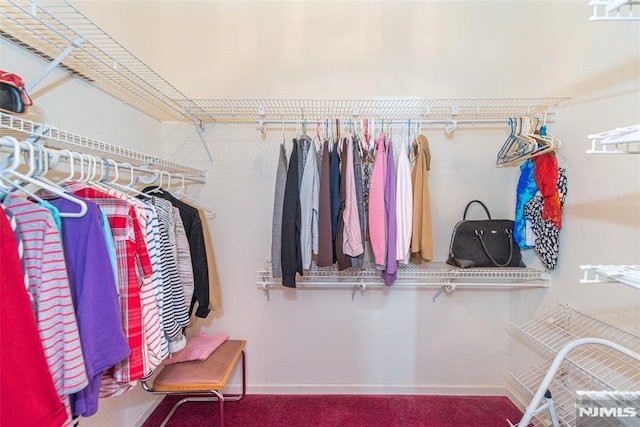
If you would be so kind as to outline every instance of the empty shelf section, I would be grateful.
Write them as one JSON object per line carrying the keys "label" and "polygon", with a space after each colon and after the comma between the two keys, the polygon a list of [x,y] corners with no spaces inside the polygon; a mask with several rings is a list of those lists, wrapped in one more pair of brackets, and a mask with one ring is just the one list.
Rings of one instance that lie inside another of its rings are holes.
{"label": "empty shelf section", "polygon": [[554,114],[551,109],[567,99],[559,97],[555,98],[436,99],[250,99],[195,99],[182,101],[197,118],[204,122],[228,122],[249,123],[261,120],[314,120],[368,118],[373,119],[402,120],[445,121],[456,120],[482,123],[483,120],[497,119],[504,120],[506,125],[509,117],[521,115],[535,115]]}
{"label": "empty shelf section", "polygon": [[[640,352],[640,338],[634,335],[589,316],[564,306],[559,306],[545,315],[534,319],[522,326],[511,325],[511,330],[524,337],[539,347],[554,355],[568,343],[578,338],[599,338],[614,342],[636,352]],[[627,390],[638,389],[640,382],[640,367],[636,361],[609,348],[597,345],[579,347],[566,358],[567,363],[587,376],[604,390]]]}
{"label": "empty shelf section", "polygon": [[584,277],[581,281],[581,283],[595,283],[616,282],[624,284],[640,290],[640,265],[584,265],[579,267],[584,270]]}

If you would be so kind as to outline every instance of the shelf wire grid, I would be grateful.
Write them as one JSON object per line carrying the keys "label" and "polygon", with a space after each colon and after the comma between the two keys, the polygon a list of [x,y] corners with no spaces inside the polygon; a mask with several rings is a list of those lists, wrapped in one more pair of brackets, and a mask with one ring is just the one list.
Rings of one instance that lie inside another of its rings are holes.
{"label": "shelf wire grid", "polygon": [[[421,264],[399,264],[397,278],[393,286],[422,286],[450,284],[480,284],[486,287],[514,287],[520,285],[524,287],[542,287],[548,282],[548,272],[527,268],[483,268],[463,269],[451,266],[443,262],[426,262]],[[384,286],[384,282],[381,277],[381,272],[372,261],[364,261],[362,268],[351,267],[340,272],[335,266],[318,267],[314,262],[310,270],[305,270],[303,275],[297,278],[297,282],[304,286],[351,286],[361,284],[372,286]],[[273,285],[281,285],[281,279],[273,279],[271,262],[267,261],[257,272],[257,284],[262,286],[266,284]]]}
{"label": "shelf wire grid", "polygon": [[27,136],[43,139],[46,145],[54,148],[71,149],[82,148],[82,152],[99,156],[106,155],[118,161],[131,163],[135,166],[142,166],[158,168],[171,172],[183,173],[195,181],[204,183],[206,172],[195,168],[130,149],[111,144],[63,130],[44,124],[36,122],[2,112],[0,112],[0,135],[13,136],[20,141]]}
{"label": "shelf wire grid", "polygon": [[583,283],[595,283],[616,282],[624,284],[640,290],[640,265],[585,265],[580,268],[585,270],[584,277],[581,281]]}
{"label": "shelf wire grid", "polygon": [[[561,305],[542,316],[534,319],[521,326],[511,325],[511,330],[526,338],[546,351],[554,355],[568,343],[576,338],[600,338],[614,342],[636,352],[640,352],[640,338],[632,334],[587,315]],[[640,365],[632,359],[610,348],[596,345],[590,345],[581,347],[572,352],[566,359],[567,363],[587,376],[604,390],[640,390]]]}
{"label": "shelf wire grid", "polygon": [[60,66],[72,75],[88,82],[157,119],[185,121],[190,120],[176,99],[184,99],[185,95],[151,69],[136,56],[116,41],[101,28],[66,0],[3,0],[0,4],[1,36],[50,62],[71,45],[77,46],[64,60]]}
{"label": "shelf wire grid", "polygon": [[[564,362],[561,366],[557,374],[552,381],[549,387],[552,397],[554,405],[559,421],[563,426],[572,427],[576,425],[576,411],[575,407],[577,400],[576,390],[598,390],[599,385],[588,377],[583,375],[568,363]],[[510,372],[509,377],[512,383],[518,385],[527,395],[531,399],[535,394],[543,380],[548,370],[550,363],[546,363],[532,368],[522,374],[517,376]],[[548,411],[543,411],[535,416],[540,425],[551,425],[551,420]]]}
{"label": "shelf wire grid", "polygon": [[313,121],[317,120],[366,118],[375,119],[429,121],[444,122],[454,120],[476,121],[480,123],[484,120],[503,120],[507,123],[508,118],[516,116],[531,116],[536,115],[542,119],[545,114],[553,114],[552,108],[569,98],[556,97],[554,98],[485,98],[463,99],[286,99],[183,99],[182,104],[203,122],[249,123],[261,120],[304,120]]}
{"label": "shelf wire grid", "polygon": [[591,21],[612,21],[629,20],[633,21],[640,20],[640,1],[634,0],[594,0],[589,2],[589,4],[592,8],[592,16],[588,19]]}

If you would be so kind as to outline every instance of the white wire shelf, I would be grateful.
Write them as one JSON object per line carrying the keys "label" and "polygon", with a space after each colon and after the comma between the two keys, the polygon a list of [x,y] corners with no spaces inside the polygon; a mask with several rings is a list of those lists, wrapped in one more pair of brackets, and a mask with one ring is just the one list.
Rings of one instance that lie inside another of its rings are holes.
{"label": "white wire shelf", "polygon": [[20,140],[29,137],[42,138],[46,145],[55,148],[75,149],[80,148],[88,154],[107,155],[115,160],[130,163],[137,166],[160,168],[169,172],[183,173],[193,181],[205,183],[206,171],[194,168],[134,150],[118,146],[63,130],[46,124],[39,123],[6,113],[0,111],[0,135],[6,135],[13,136]]}
{"label": "white wire shelf", "polygon": [[[577,371],[569,364],[565,362],[561,366],[557,374],[552,381],[548,389],[551,394],[558,419],[562,426],[571,427],[576,426],[576,390],[599,390],[599,385]],[[550,362],[532,368],[520,375],[509,373],[508,380],[513,384],[519,387],[524,393],[523,397],[527,397],[527,402],[531,400],[544,378],[549,368]],[[551,420],[547,410],[536,415],[537,425],[551,425]]]}
{"label": "white wire shelf", "polygon": [[262,120],[277,122],[284,120],[305,120],[310,121],[330,119],[348,119],[367,118],[374,119],[423,121],[423,123],[448,123],[454,120],[464,123],[481,124],[487,121],[493,122],[502,121],[507,125],[508,118],[516,116],[536,116],[543,119],[546,113],[549,120],[554,113],[553,108],[569,98],[557,97],[555,98],[509,98],[441,99],[263,99],[195,99],[182,101],[195,116],[203,122],[250,123]]}
{"label": "white wire shelf", "polygon": [[[592,16],[588,19],[591,21],[631,21],[640,20],[640,1],[634,0],[594,0],[589,2],[589,4],[592,8]],[[639,7],[634,7],[634,5]]]}
{"label": "white wire shelf", "polygon": [[584,271],[584,277],[579,281],[582,283],[600,283],[615,282],[627,285],[640,290],[640,265],[583,265],[579,267]]}
{"label": "white wire shelf", "polygon": [[587,150],[587,154],[640,154],[640,124],[631,126],[621,127],[608,131],[596,134],[587,135],[591,142],[591,148]]}
{"label": "white wire shelf", "polygon": [[[535,318],[521,326],[511,324],[511,330],[533,343],[538,347],[554,355],[568,343],[579,338],[599,338],[614,342],[636,352],[640,352],[640,338],[634,335],[587,315],[564,306],[560,305],[539,318]],[[586,376],[596,383],[604,390],[640,390],[640,365],[631,359],[622,355],[611,349],[599,346],[586,346],[577,349],[566,358],[566,363]]]}
{"label": "white wire shelf", "polygon": [[65,0],[3,0],[0,5],[1,36],[46,60],[51,61],[72,45],[76,48],[64,59],[60,66],[74,76],[83,79],[119,99],[160,120],[173,120],[186,121],[190,120],[183,108],[176,100],[184,99],[185,95],[151,69],[132,53],[125,48],[69,2]]}
{"label": "white wire shelf", "polygon": [[[451,266],[443,262],[427,262],[420,264],[400,264],[398,268],[397,277],[391,288],[440,288],[434,299],[443,291],[452,292],[457,288],[533,288],[548,287],[549,273],[529,268],[478,268],[464,269]],[[372,261],[365,261],[362,268],[353,267],[340,271],[335,266],[325,267],[319,267],[313,263],[310,270],[305,270],[303,275],[296,278],[297,288],[345,288],[364,291],[370,288],[386,288],[385,283],[381,277],[381,273]],[[281,286],[281,279],[272,277],[271,261],[267,261],[257,272],[257,280],[256,285],[261,287],[269,298],[268,290],[275,286]]]}

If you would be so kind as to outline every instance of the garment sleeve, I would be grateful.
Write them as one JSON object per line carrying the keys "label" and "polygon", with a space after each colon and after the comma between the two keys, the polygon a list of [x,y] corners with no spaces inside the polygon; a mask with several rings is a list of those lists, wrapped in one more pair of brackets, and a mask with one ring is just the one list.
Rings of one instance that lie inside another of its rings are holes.
{"label": "garment sleeve", "polygon": [[196,302],[199,304],[196,310],[196,317],[206,318],[211,309],[209,297],[209,281],[208,266],[202,224],[200,219],[198,215],[193,218],[191,233],[189,237],[189,244],[192,258],[192,262],[194,277],[194,295],[191,301],[189,316],[192,313]]}

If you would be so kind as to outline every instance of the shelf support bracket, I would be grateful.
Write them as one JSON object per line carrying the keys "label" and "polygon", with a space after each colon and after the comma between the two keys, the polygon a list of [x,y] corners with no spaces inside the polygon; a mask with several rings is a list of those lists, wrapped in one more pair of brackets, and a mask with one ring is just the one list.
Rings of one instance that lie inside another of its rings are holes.
{"label": "shelf support bracket", "polygon": [[189,116],[190,117],[205,150],[208,156],[210,164],[213,164],[213,158],[206,144],[204,136],[204,132],[202,122],[198,123],[198,122],[190,107],[187,107],[187,111]]}
{"label": "shelf support bracket", "polygon": [[265,295],[267,301],[270,301],[270,294],[269,289],[270,287],[268,283],[264,282],[262,284],[263,291]]}
{"label": "shelf support bracket", "polygon": [[456,290],[456,285],[452,283],[448,283],[441,286],[432,297],[432,301],[435,302],[438,297],[444,292],[448,293],[452,293]]}
{"label": "shelf support bracket", "polygon": [[26,86],[27,93],[31,94],[34,90],[37,85],[49,74],[68,56],[72,53],[75,48],[85,41],[84,37],[79,37],[74,41],[62,52],[51,62],[44,69],[39,76],[38,76]]}

